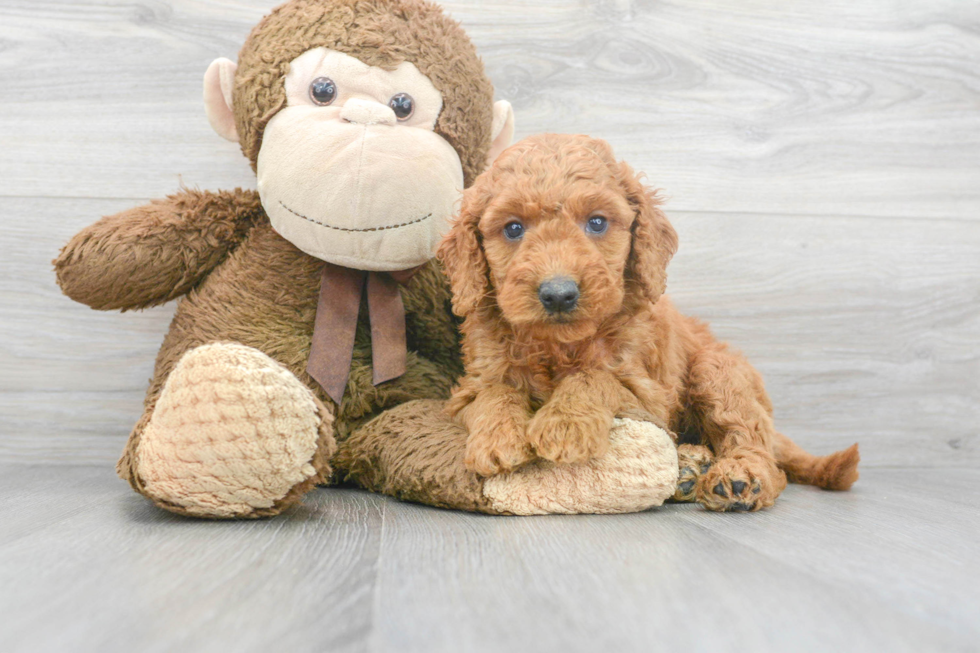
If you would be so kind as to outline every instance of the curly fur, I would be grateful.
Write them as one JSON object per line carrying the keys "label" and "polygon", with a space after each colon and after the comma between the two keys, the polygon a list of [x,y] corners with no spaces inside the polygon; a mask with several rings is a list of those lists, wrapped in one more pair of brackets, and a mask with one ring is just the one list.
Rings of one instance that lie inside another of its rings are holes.
{"label": "curly fur", "polygon": [[[645,409],[670,428],[711,446],[718,460],[698,479],[697,498],[710,510],[757,510],[772,505],[789,478],[833,489],[847,489],[857,477],[857,447],[821,459],[811,456],[774,430],[771,405],[758,372],[738,354],[716,341],[705,324],[680,314],[665,295],[666,267],[677,247],[677,235],[663,213],[658,198],[625,163],[617,162],[608,143],[583,136],[546,135],[525,140],[504,152],[465,194],[462,211],[438,251],[454,291],[454,309],[463,317],[465,376],[455,390],[447,411],[469,430],[465,464],[479,474],[490,475],[514,469],[537,455],[557,462],[580,462],[601,454],[608,448],[608,431],[616,412],[631,408]],[[549,315],[537,297],[541,282],[558,275],[575,279],[581,292],[577,307],[568,314]],[[583,225],[594,214],[608,218],[608,230],[600,236],[587,234]],[[503,227],[517,218],[526,226],[523,238],[516,242],[504,238]]]}
{"label": "curly fur", "polygon": [[[216,192],[188,190],[102,219],[73,237],[54,262],[59,284],[66,295],[99,310],[138,309],[179,299],[173,322],[159,353],[145,401],[145,413],[132,432],[116,470],[139,492],[147,494],[137,471],[139,442],[171,371],[184,354],[194,348],[214,342],[234,342],[260,350],[294,374],[334,416],[332,439],[343,441],[374,416],[413,399],[445,398],[462,371],[456,320],[451,313],[448,283],[435,261],[426,263],[402,290],[409,353],[405,375],[377,386],[372,383],[370,328],[365,310],[360,313],[348,386],[341,406],[336,406],[306,372],[323,262],[302,252],[274,231],[255,191],[240,190]],[[410,60],[442,91],[444,104],[435,128],[459,154],[467,185],[485,168],[493,117],[493,90],[474,47],[463,30],[434,4],[423,0],[293,0],[276,9],[256,26],[240,52],[233,97],[236,123],[243,151],[254,167],[265,125],[285,102],[283,80],[291,60],[308,49],[323,46],[347,53],[369,64],[390,67]],[[313,459],[319,479],[345,472],[330,466],[326,442]],[[312,482],[300,484],[264,516],[276,513],[311,487]],[[463,496],[461,506],[470,507],[473,499]]]}
{"label": "curly fur", "polygon": [[369,65],[392,69],[404,61],[412,62],[442,94],[443,107],[434,129],[459,152],[467,186],[485,168],[492,123],[493,90],[473,45],[458,23],[447,16],[438,5],[421,0],[293,0],[273,10],[255,27],[240,52],[233,97],[236,124],[243,152],[255,168],[265,124],[287,103],[283,82],[292,60],[311,48],[324,47],[348,54]]}

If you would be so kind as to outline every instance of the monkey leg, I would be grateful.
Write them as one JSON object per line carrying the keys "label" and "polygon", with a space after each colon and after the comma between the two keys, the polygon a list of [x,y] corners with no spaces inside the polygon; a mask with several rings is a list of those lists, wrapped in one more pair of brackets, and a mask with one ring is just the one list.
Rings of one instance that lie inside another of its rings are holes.
{"label": "monkey leg", "polygon": [[540,459],[510,473],[484,478],[467,470],[464,463],[467,432],[444,415],[442,400],[417,400],[393,408],[358,429],[340,445],[333,462],[341,477],[355,482],[366,489],[433,506],[488,513],[521,515],[559,513],[617,513],[641,511],[660,504],[674,493],[678,474],[676,449],[668,433],[652,423],[631,418],[617,418],[610,433],[610,448],[604,455],[583,463],[560,465]]}
{"label": "monkey leg", "polygon": [[275,515],[299,500],[301,496],[330,475],[329,459],[335,450],[332,413],[294,375],[260,351],[240,344],[218,343],[198,346],[184,354],[168,377],[161,394],[135,428],[116,470],[139,492],[166,510],[191,516],[213,518],[253,518]]}

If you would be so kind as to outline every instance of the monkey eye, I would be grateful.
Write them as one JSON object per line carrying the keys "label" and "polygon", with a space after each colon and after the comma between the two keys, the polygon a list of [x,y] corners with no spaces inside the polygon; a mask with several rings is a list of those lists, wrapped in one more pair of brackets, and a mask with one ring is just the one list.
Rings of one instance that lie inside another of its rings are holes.
{"label": "monkey eye", "polygon": [[337,89],[336,85],[332,79],[325,77],[318,77],[310,84],[309,93],[311,99],[316,105],[326,106],[332,103],[336,97],[337,93]]}
{"label": "monkey eye", "polygon": [[400,93],[393,96],[389,101],[388,105],[393,111],[399,121],[407,120],[414,112],[415,107],[413,98],[408,93]]}
{"label": "monkey eye", "polygon": [[606,232],[608,225],[608,219],[602,216],[597,215],[589,218],[586,223],[585,228],[586,232],[593,235],[600,235]]}
{"label": "monkey eye", "polygon": [[523,236],[525,230],[523,224],[518,221],[513,221],[504,226],[503,232],[506,239],[513,241],[520,240]]}

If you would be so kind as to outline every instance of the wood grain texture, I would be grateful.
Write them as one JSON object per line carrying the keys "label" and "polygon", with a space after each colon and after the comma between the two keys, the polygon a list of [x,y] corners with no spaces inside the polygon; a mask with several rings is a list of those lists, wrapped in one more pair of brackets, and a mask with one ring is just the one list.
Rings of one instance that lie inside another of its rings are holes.
{"label": "wood grain texture", "polygon": [[939,463],[968,466],[978,460],[980,411],[980,234],[975,222],[747,215],[679,214],[673,220],[680,234],[681,248],[669,271],[668,286],[681,310],[709,321],[718,336],[744,352],[762,373],[774,403],[777,427],[811,450],[826,453],[860,441],[865,465],[918,465]]}
{"label": "wood grain texture", "polygon": [[[519,137],[543,131],[586,132],[610,140],[621,154],[670,190],[682,210],[975,218],[980,184],[980,12],[974,3],[955,0],[908,2],[893,0],[722,3],[707,0],[643,1],[496,0],[444,3],[473,36],[499,93],[515,104]],[[0,195],[54,195],[74,197],[155,197],[171,191],[181,177],[187,184],[221,188],[253,182],[238,148],[211,134],[202,114],[201,78],[211,58],[235,55],[250,27],[275,1],[211,3],[155,0],[132,3],[7,0],[0,9],[4,86],[0,93],[0,125],[6,155],[0,160]],[[66,61],[72,61],[69,98],[52,91],[52,80],[62,79]]]}
{"label": "wood grain texture", "polygon": [[[0,638],[6,651],[315,651],[648,651],[652,650],[775,651],[970,651],[980,635],[975,617],[980,607],[974,584],[980,569],[974,557],[979,476],[975,470],[869,471],[851,494],[791,486],[771,511],[757,514],[713,514],[690,505],[671,505],[645,513],[615,516],[499,518],[430,509],[352,490],[326,489],[313,492],[299,508],[276,520],[237,523],[192,521],[157,510],[100,467],[0,466],[0,611]],[[942,488],[950,500],[936,502],[935,488]]]}
{"label": "wood grain texture", "polygon": [[5,530],[0,539],[0,603],[7,614],[0,622],[0,640],[5,651],[230,651],[361,651],[370,631],[383,499],[372,494],[334,491],[325,504],[311,503],[277,520],[261,522],[192,521],[165,513],[130,492],[103,467],[66,467],[58,471],[21,466],[3,471],[1,514]]}

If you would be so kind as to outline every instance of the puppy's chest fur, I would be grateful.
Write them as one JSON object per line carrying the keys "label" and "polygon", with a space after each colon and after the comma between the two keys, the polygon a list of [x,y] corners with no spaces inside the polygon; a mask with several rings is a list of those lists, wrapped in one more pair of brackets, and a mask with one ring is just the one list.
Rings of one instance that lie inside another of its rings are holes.
{"label": "puppy's chest fur", "polygon": [[464,355],[468,372],[481,384],[499,382],[527,393],[534,412],[549,400],[558,384],[570,375],[586,371],[602,371],[611,373],[632,393],[640,407],[667,420],[681,409],[686,363],[683,345],[675,329],[682,319],[664,297],[657,306],[645,305],[633,307],[599,327],[595,335],[582,341],[563,343],[524,336],[502,321],[488,322],[469,320],[464,325]]}
{"label": "puppy's chest fur", "polygon": [[574,374],[586,371],[607,371],[621,379],[645,377],[643,359],[649,356],[650,342],[628,338],[632,331],[628,322],[601,331],[591,338],[573,343],[554,342],[537,338],[525,337],[510,331],[494,342],[482,341],[483,345],[473,358],[489,364],[496,369],[485,369],[485,374],[491,378],[495,377],[507,385],[523,389],[529,395],[534,411],[547,401],[561,381]]}
{"label": "puppy's chest fur", "polygon": [[562,380],[571,375],[586,370],[604,370],[616,372],[618,355],[608,338],[598,338],[587,342],[577,343],[554,343],[537,341],[515,345],[512,350],[511,366],[507,374],[509,384],[527,388],[535,410],[548,400],[556,387]]}

